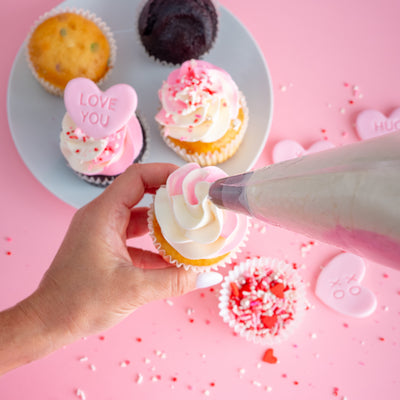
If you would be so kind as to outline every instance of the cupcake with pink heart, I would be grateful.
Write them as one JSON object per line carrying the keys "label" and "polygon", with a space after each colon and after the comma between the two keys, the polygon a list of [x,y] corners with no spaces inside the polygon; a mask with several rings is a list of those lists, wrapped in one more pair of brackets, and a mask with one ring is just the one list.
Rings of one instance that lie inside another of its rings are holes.
{"label": "cupcake with pink heart", "polygon": [[77,78],[70,81],[65,88],[64,97],[66,112],[62,121],[62,130],[60,136],[60,145],[61,151],[72,170],[76,172],[81,178],[90,183],[99,186],[106,186],[131,165],[142,160],[147,146],[147,139],[143,120],[139,120],[136,114],[137,100],[136,91],[130,86],[126,84],[117,84],[102,92],[93,81],[85,78]]}

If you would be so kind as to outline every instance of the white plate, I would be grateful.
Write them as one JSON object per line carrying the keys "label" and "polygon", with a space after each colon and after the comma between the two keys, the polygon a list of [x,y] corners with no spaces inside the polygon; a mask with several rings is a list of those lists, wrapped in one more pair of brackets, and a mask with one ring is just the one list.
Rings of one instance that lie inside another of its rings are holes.
{"label": "white plate", "polygon": [[[24,162],[36,178],[52,193],[67,203],[78,208],[95,198],[103,190],[84,182],[67,167],[59,149],[59,133],[65,109],[62,99],[47,93],[34,79],[25,60],[25,44],[23,44],[14,62],[9,81],[7,102],[9,124],[15,144]],[[244,26],[223,7],[219,7],[220,17],[220,25],[217,40],[212,50],[204,59],[227,70],[245,95],[248,104],[250,116],[248,130],[238,152],[229,160],[219,166],[230,175],[244,172],[253,166],[264,147],[268,135],[272,117],[272,85],[268,69],[262,54],[256,43]],[[138,110],[144,117],[149,125],[150,147],[146,162],[170,162],[181,166],[184,162],[176,154],[165,145],[161,138],[154,118],[159,104],[157,92],[161,85],[173,68],[161,65],[148,57],[139,42],[136,32],[136,18],[141,0],[67,0],[58,7],[78,7],[92,11],[105,21],[114,33],[117,44],[117,56],[116,67],[104,85],[103,89],[118,83],[126,83],[131,85],[137,90],[139,102]]]}

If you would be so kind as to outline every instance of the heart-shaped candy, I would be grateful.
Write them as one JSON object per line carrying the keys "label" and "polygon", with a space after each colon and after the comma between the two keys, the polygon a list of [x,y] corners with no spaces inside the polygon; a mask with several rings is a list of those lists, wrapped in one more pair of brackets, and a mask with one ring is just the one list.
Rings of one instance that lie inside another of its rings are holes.
{"label": "heart-shaped candy", "polygon": [[307,150],[303,148],[303,146],[297,142],[289,139],[285,139],[276,143],[273,150],[272,154],[272,158],[274,163],[282,162],[290,159],[317,152],[330,149],[335,147],[332,143],[326,140],[317,141],[310,146]]}
{"label": "heart-shaped candy", "polygon": [[277,363],[278,359],[274,356],[272,347],[270,348],[265,351],[265,352],[262,359],[263,361],[268,363],[273,364]]}
{"label": "heart-shaped candy", "polygon": [[387,117],[379,111],[373,110],[365,110],[359,113],[356,120],[356,127],[359,137],[363,140],[369,139],[400,130],[400,108],[397,108]]}
{"label": "heart-shaped candy", "polygon": [[111,87],[103,93],[95,83],[88,79],[84,78],[77,78],[70,81],[65,88],[64,96],[64,100],[67,111],[77,126],[86,134],[96,139],[101,139],[122,128],[129,120],[136,110],[137,102],[137,96],[135,91],[131,86],[124,84],[118,84]]}
{"label": "heart-shaped candy", "polygon": [[338,312],[349,316],[361,318],[366,317],[372,314],[376,308],[377,302],[375,294],[361,284],[365,274],[365,264],[363,259],[350,253],[342,253],[335,257],[323,268],[318,277],[316,285],[315,293],[325,304]]}

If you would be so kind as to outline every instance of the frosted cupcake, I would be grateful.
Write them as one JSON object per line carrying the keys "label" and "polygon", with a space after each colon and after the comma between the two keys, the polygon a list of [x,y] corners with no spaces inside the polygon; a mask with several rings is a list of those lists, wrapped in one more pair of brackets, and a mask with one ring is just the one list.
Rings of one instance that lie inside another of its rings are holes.
{"label": "frosted cupcake", "polygon": [[213,269],[223,266],[234,258],[248,236],[248,220],[246,216],[217,208],[208,198],[208,191],[210,184],[216,180],[226,176],[222,170],[215,166],[202,168],[194,163],[189,163],[178,169],[169,176],[165,187],[161,187],[157,192],[149,213],[149,230],[155,246],[163,257],[169,262],[186,269],[190,268],[201,271]]}
{"label": "frosted cupcake", "polygon": [[180,64],[187,60],[194,58],[198,58],[210,50],[213,45],[217,35],[218,29],[218,16],[217,11],[212,0],[148,0],[141,9],[138,21],[138,31],[140,39],[147,53],[157,60],[173,64]]}
{"label": "frosted cupcake", "polygon": [[27,58],[31,71],[38,81],[47,91],[61,96],[68,82],[77,77],[85,77],[92,80],[98,84],[102,83],[111,70],[115,62],[116,54],[116,48],[113,36],[106,24],[92,13],[79,9],[52,10],[52,11],[42,16],[34,25],[27,41]]}
{"label": "frosted cupcake", "polygon": [[222,319],[238,333],[249,341],[269,345],[278,343],[290,336],[298,325],[306,308],[304,284],[297,272],[290,266],[279,260],[266,258],[254,258],[242,263],[237,266],[226,276],[221,288],[219,308]]}
{"label": "frosted cupcake", "polygon": [[171,73],[159,91],[159,97],[161,104],[161,109],[155,117],[161,128],[161,133],[165,143],[185,160],[191,162],[195,162],[202,166],[213,165],[223,162],[234,155],[243,139],[248,123],[248,111],[244,97],[231,77],[227,72],[204,61],[190,60]]}
{"label": "frosted cupcake", "polygon": [[60,145],[61,151],[71,168],[83,179],[92,184],[100,186],[107,186],[132,163],[141,161],[146,149],[147,143],[145,129],[136,116],[137,96],[135,91],[131,86],[124,84],[115,85],[103,92],[91,80],[84,78],[77,78],[72,80],[67,84],[64,95],[64,100],[67,111],[62,121],[62,130],[60,136]]}

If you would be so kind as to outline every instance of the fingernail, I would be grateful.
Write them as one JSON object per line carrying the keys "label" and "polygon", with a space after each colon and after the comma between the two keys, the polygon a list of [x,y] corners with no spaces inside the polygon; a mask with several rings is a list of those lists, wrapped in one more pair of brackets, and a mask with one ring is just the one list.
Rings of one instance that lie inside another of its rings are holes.
{"label": "fingernail", "polygon": [[197,289],[204,288],[215,285],[221,282],[223,278],[223,277],[220,273],[216,272],[206,272],[198,275],[196,281],[196,287]]}

